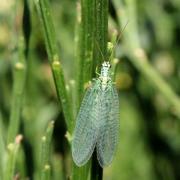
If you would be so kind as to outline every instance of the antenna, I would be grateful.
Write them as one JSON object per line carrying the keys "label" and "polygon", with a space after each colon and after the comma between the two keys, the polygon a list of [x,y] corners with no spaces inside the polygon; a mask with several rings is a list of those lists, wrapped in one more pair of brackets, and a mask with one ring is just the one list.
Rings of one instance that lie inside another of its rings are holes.
{"label": "antenna", "polygon": [[97,41],[95,37],[95,41],[99,50],[102,57],[105,62],[105,60],[104,56]]}
{"label": "antenna", "polygon": [[124,27],[122,27],[124,28],[120,30],[120,34],[116,41],[116,44],[115,42],[113,49],[112,47],[112,51],[109,57],[111,57],[113,53],[113,52],[117,45],[122,35],[125,30],[125,29],[129,22],[129,21],[128,19]]}
{"label": "antenna", "polygon": [[[120,34],[116,41],[116,42],[113,48],[112,47],[112,51],[109,57],[111,57],[113,53],[113,52],[117,45],[125,29],[129,22],[129,20],[128,20],[123,28],[123,29],[120,30]],[[105,60],[104,56],[97,41],[95,37],[95,41],[98,48],[103,59],[104,62]]]}

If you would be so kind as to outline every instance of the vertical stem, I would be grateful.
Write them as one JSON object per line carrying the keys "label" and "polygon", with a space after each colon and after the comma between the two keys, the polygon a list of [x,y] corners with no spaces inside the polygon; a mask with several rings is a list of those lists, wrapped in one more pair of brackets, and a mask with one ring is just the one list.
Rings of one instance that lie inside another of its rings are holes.
{"label": "vertical stem", "polygon": [[41,158],[41,162],[40,166],[41,170],[40,179],[43,180],[47,180],[51,179],[50,176],[51,167],[50,164],[50,152],[51,146],[50,148],[51,143],[52,135],[54,127],[54,121],[51,121],[49,124],[47,129],[46,132],[45,136],[42,137],[41,151],[40,152]]}
{"label": "vertical stem", "polygon": [[0,138],[0,179],[3,179],[3,175],[4,165],[4,155],[6,152],[5,146],[4,135],[3,137],[4,133],[4,129],[2,117],[1,112],[0,113],[0,135],[1,133]]}
{"label": "vertical stem", "polygon": [[58,53],[57,43],[55,33],[55,31],[52,19],[51,14],[49,3],[49,1],[47,0],[35,0],[35,1],[37,8],[39,17],[41,20],[44,34],[47,52],[48,53],[48,57],[52,70],[55,83],[56,87],[57,94],[62,106],[64,116],[67,126],[69,132],[72,133],[73,125],[72,109],[70,101],[66,91],[66,87],[64,77],[64,75],[60,60]]}
{"label": "vertical stem", "polygon": [[[96,0],[95,5],[96,8],[95,13],[95,17],[96,17],[95,21],[96,25],[95,34],[95,39],[93,39],[97,42],[95,42],[94,51],[94,61],[93,65],[94,69],[99,65],[105,60],[109,60],[105,58],[107,58],[107,49],[108,25],[108,5],[109,1],[107,0]],[[103,54],[103,58],[102,56]]]}
{"label": "vertical stem", "polygon": [[[99,45],[99,48],[94,48],[94,58],[96,61],[95,60],[93,65],[95,69],[95,67],[103,62],[101,61],[108,60],[103,58],[102,55],[102,53],[104,57],[107,58],[107,50],[108,24],[108,15],[109,1],[107,0],[96,0],[95,7],[96,26],[95,33],[95,40],[98,47]],[[99,164],[97,160],[97,155],[95,151],[94,151],[93,155],[92,164],[91,175],[91,179],[95,180],[99,180],[102,179],[103,175],[103,170],[101,166]]]}
{"label": "vertical stem", "polygon": [[10,116],[10,120],[8,128],[8,137],[7,141],[8,143],[13,142],[14,139],[18,132],[19,127],[20,123],[20,114],[22,106],[23,93],[24,89],[25,81],[26,67],[25,63],[24,50],[24,40],[21,36],[19,43],[19,47],[18,50],[19,56],[16,58],[18,59],[14,66],[14,79],[13,90],[12,103]]}
{"label": "vertical stem", "polygon": [[[78,100],[80,103],[85,87],[86,83],[91,79],[94,73],[97,66],[104,60],[105,60],[102,56],[106,57],[107,53],[107,45],[108,23],[108,0],[81,0],[81,17],[79,37],[79,42],[78,47],[79,47],[78,78]],[[90,161],[86,165],[80,168],[73,166],[73,179],[87,179],[87,173],[84,177],[83,171],[88,173],[90,166]],[[93,159],[93,161],[91,174],[91,178],[102,179],[102,169],[97,161],[96,152]],[[79,102],[78,105],[79,107]]]}
{"label": "vertical stem", "polygon": [[77,98],[78,104],[77,103],[78,108],[83,95],[86,83],[87,83],[91,80],[92,76],[92,72],[93,54],[94,40],[95,20],[95,13],[94,15],[95,9],[95,0],[81,0],[81,18],[79,30],[78,52],[78,60],[77,79],[78,86],[77,93]]}
{"label": "vertical stem", "polygon": [[84,180],[88,179],[88,176],[90,168],[90,162],[87,163],[87,164],[82,167],[77,167],[73,162],[72,176],[72,180]]}
{"label": "vertical stem", "polygon": [[8,154],[6,166],[4,177],[4,180],[12,180],[14,175],[15,165],[17,157],[20,144],[21,140],[22,140],[22,136],[20,135],[19,134],[16,138],[14,143],[12,143],[8,144]]}
{"label": "vertical stem", "polygon": [[[92,78],[92,73],[94,70],[92,69],[93,59],[94,40],[95,24],[95,0],[81,0],[81,9],[79,8],[81,12],[81,17],[77,19],[80,20],[78,28],[79,32],[78,33],[78,41],[77,45],[78,57],[77,78],[77,108],[79,108],[83,95],[85,88],[87,84]],[[78,167],[73,163],[73,168],[72,179],[80,180],[84,180],[88,178],[88,174],[90,169],[90,160],[86,165],[80,168]]]}

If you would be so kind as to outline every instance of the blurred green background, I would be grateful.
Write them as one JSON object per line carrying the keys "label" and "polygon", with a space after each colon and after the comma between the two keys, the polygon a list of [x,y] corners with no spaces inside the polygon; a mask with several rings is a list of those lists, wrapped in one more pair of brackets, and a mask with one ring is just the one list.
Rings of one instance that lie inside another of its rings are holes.
{"label": "blurred green background", "polygon": [[[24,137],[19,154],[15,171],[20,175],[21,179],[37,177],[39,149],[41,138],[50,120],[55,120],[55,126],[53,134],[51,159],[52,163],[53,179],[63,179],[70,175],[71,169],[71,156],[67,141],[65,137],[66,127],[61,110],[59,106],[56,93],[53,79],[47,57],[42,30],[33,1],[29,1],[27,13],[23,20],[23,3],[16,3],[12,0],[1,0],[0,3],[0,143],[5,144],[7,137],[7,131],[9,122],[12,99],[13,73],[12,67],[17,58],[17,44],[22,22],[23,21],[25,40],[29,42],[27,60],[27,74],[23,99],[21,118],[20,132]],[[120,97],[120,129],[118,150],[111,166],[104,169],[104,180],[176,180],[180,179],[180,119],[176,112],[175,108],[171,105],[160,91],[156,89],[149,79],[143,75],[140,71],[134,64],[128,53],[127,48],[133,41],[123,41],[127,33],[131,34],[131,26],[135,21],[127,16],[128,23],[116,47],[116,56],[119,60],[116,76],[116,82]],[[146,0],[133,1],[136,5],[136,12],[138,35],[139,41],[146,54],[148,60],[151,65],[172,89],[176,94],[180,93],[180,0],[158,0],[154,1]],[[77,1],[71,0],[51,0],[50,3],[56,34],[60,56],[69,94],[73,95],[76,72],[76,48],[75,44],[76,40],[77,20]],[[111,40],[114,29],[123,28],[118,21],[123,13],[116,0],[110,2],[109,7],[109,40]],[[0,157],[2,168],[5,161],[6,149],[0,144]],[[71,102],[75,106],[75,102]]]}

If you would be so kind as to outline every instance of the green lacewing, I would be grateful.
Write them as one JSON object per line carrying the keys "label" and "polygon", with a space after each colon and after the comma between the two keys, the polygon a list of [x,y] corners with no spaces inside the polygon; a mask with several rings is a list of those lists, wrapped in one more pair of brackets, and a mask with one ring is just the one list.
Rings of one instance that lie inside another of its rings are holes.
{"label": "green lacewing", "polygon": [[94,80],[91,87],[87,90],[84,97],[77,117],[76,124],[73,136],[72,145],[72,156],[74,161],[77,166],[81,166],[85,165],[92,155],[92,154],[96,147],[97,154],[97,158],[101,167],[108,166],[112,161],[116,148],[118,140],[119,118],[119,100],[117,91],[114,85],[110,76],[110,66],[109,62],[104,61],[102,65],[100,74],[98,78]]}

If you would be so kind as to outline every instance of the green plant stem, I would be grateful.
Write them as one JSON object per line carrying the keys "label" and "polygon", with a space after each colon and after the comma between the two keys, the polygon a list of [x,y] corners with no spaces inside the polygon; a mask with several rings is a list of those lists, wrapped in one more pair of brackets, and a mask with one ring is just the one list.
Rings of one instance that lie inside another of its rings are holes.
{"label": "green plant stem", "polygon": [[0,135],[1,133],[0,138],[0,179],[3,179],[3,175],[4,163],[4,158],[3,154],[7,153],[6,152],[5,146],[4,135],[3,137],[4,133],[3,129],[4,129],[2,118],[1,111],[0,113]]}
{"label": "green plant stem", "polygon": [[[79,28],[78,47],[77,49],[78,53],[78,70],[77,68],[78,75],[77,86],[78,84],[77,93],[77,107],[79,107],[81,101],[83,96],[84,91],[87,86],[88,82],[91,80],[97,66],[101,64],[104,59],[102,56],[106,57],[107,53],[107,43],[108,21],[108,0],[81,0],[81,16],[80,20],[78,30]],[[73,165],[73,172],[72,179],[87,179],[91,160],[84,167],[79,168]],[[96,168],[100,164],[96,163],[96,167],[93,166],[92,168]],[[92,171],[93,173],[96,171]]]}
{"label": "green plant stem", "polygon": [[72,180],[84,180],[88,179],[89,169],[90,171],[90,164],[91,166],[90,160],[87,164],[82,167],[77,167],[74,163],[73,161],[72,177]]}
{"label": "green plant stem", "polygon": [[61,156],[59,154],[55,154],[54,156],[53,154],[52,163],[53,169],[52,167],[53,173],[53,178],[51,179],[60,180],[65,179],[66,177],[65,173],[63,173],[62,160]]}
{"label": "green plant stem", "polygon": [[[64,117],[66,117],[66,122],[68,129],[68,130],[72,135],[72,132],[74,124],[72,118],[73,118],[72,115],[71,106],[68,98],[67,93],[65,86],[64,78],[61,65],[59,61],[57,60],[55,60],[54,62],[53,60],[52,67],[54,78],[54,79],[56,86],[57,94],[59,98],[61,101],[61,102],[63,109]],[[70,108],[69,106],[70,104]]]}
{"label": "green plant stem", "polygon": [[13,78],[14,80],[13,85],[13,89],[12,102],[10,116],[10,120],[8,128],[8,135],[7,142],[8,144],[12,142],[13,142],[14,139],[18,132],[19,127],[20,123],[20,114],[22,106],[22,102],[24,89],[25,84],[26,68],[24,53],[24,40],[22,36],[19,41],[18,55],[17,60],[14,65],[14,69]]}
{"label": "green plant stem", "polygon": [[50,154],[51,146],[50,148],[51,143],[52,135],[54,127],[54,121],[51,121],[49,124],[47,129],[46,132],[45,136],[42,137],[41,148],[40,155],[41,153],[41,162],[40,166],[41,170],[40,179],[42,180],[46,180],[50,179],[50,168],[51,170],[50,161]]}
{"label": "green plant stem", "polygon": [[[78,102],[81,102],[86,85],[91,80],[93,75],[95,75],[95,71],[96,67],[102,63],[105,59],[104,58],[107,54],[107,43],[108,21],[108,0],[81,0],[81,18],[79,30],[78,52],[79,52],[78,60],[78,65],[79,69],[77,69],[78,73],[78,88],[77,92]],[[79,168],[74,165],[73,168],[73,174],[72,179],[87,179],[91,161],[89,161],[86,165],[81,168]],[[92,169],[91,173],[96,173],[91,175],[91,177],[101,177],[96,174],[102,174],[102,169],[96,159],[92,165]],[[77,104],[78,108],[80,103]]]}
{"label": "green plant stem", "polygon": [[14,175],[15,165],[17,157],[20,144],[21,140],[22,140],[22,136],[20,135],[19,134],[16,138],[15,142],[13,143],[8,144],[8,151],[7,160],[6,167],[4,175],[4,180],[12,180]]}
{"label": "green plant stem", "polygon": [[127,48],[127,54],[129,55],[130,59],[133,64],[149,81],[155,88],[159,90],[159,91],[166,99],[172,107],[172,110],[174,107],[174,113],[178,116],[176,117],[180,117],[180,99],[169,85],[153,67],[149,62],[148,58],[140,44],[139,36],[138,31],[137,19],[136,8],[136,4],[135,6],[136,1],[128,0],[125,1],[125,4],[123,4],[119,1],[117,0],[113,0],[117,8],[118,6],[117,13],[119,18],[119,22],[121,22],[122,26],[126,24],[128,19],[130,20],[127,30],[124,31],[124,36],[123,34],[125,44]]}
{"label": "green plant stem", "polygon": [[[92,67],[93,63],[93,56],[94,42],[95,22],[95,0],[81,0],[81,8],[78,8],[77,28],[78,32],[77,31],[78,36],[77,47],[77,57],[78,61],[77,66],[77,84],[76,91],[77,91],[76,95],[77,101],[76,99],[77,105],[77,109],[79,109],[80,103],[82,99],[85,90],[88,85],[88,83],[92,78],[93,71]],[[73,163],[72,174],[72,179],[75,180],[84,180],[88,178],[88,174],[90,169],[90,160],[86,165],[80,168],[78,167]]]}
{"label": "green plant stem", "polygon": [[[95,46],[94,47],[94,57],[96,64],[94,64],[95,66],[100,65],[101,65],[102,61],[108,61],[107,56],[107,48],[108,26],[108,0],[96,0],[95,7],[96,7],[95,16],[96,17],[95,22],[96,20],[95,40],[97,42]],[[103,58],[102,56],[103,54]]]}
{"label": "green plant stem", "polygon": [[78,53],[78,57],[77,82],[78,87],[77,98],[77,104],[78,108],[82,99],[85,88],[85,87],[92,77],[92,72],[93,54],[94,40],[95,20],[94,16],[95,8],[95,0],[81,0],[81,20],[79,24],[78,48],[77,49]]}
{"label": "green plant stem", "polygon": [[[110,59],[106,59],[108,54],[107,52],[107,48],[108,30],[108,5],[109,1],[107,0],[96,0],[95,7],[96,26],[95,33],[95,39],[93,39],[97,42],[96,44],[98,45],[94,46],[94,52],[93,56],[96,61],[93,65],[95,69],[96,67],[94,66],[101,65],[101,64],[104,60],[108,61]],[[91,179],[95,180],[99,180],[103,178],[103,170],[101,166],[99,164],[97,160],[97,156],[95,151],[94,151],[92,160],[91,175]]]}
{"label": "green plant stem", "polygon": [[35,0],[35,4],[36,4],[39,17],[41,20],[44,34],[47,52],[48,53],[48,57],[52,70],[58,96],[58,98],[61,103],[62,108],[67,127],[68,130],[71,134],[73,129],[73,124],[72,109],[71,104],[69,101],[68,97],[65,86],[66,88],[64,77],[64,75],[60,60],[58,53],[57,43],[55,34],[55,30],[53,24],[48,0]]}

